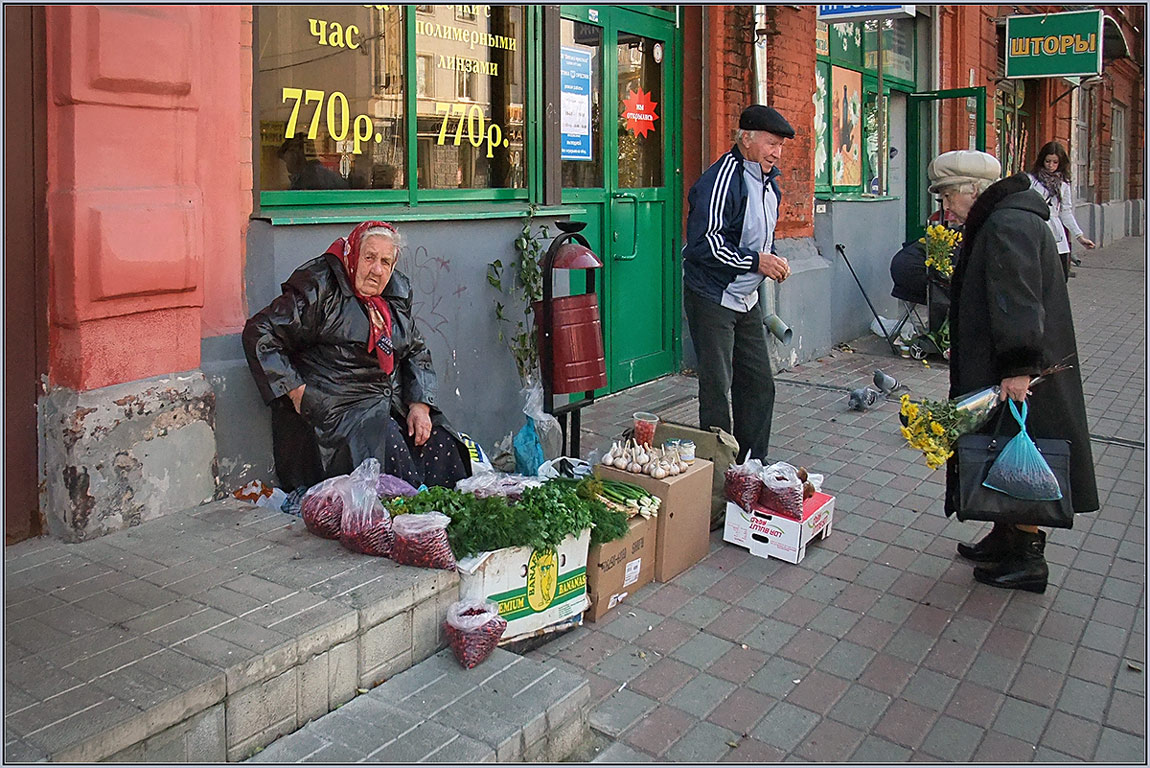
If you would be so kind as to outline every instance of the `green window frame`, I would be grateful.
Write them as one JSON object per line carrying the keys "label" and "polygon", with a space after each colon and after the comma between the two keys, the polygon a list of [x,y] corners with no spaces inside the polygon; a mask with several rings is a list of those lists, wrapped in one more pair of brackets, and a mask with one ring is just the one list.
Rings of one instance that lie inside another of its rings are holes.
{"label": "green window frame", "polygon": [[[870,195],[866,182],[875,174],[866,149],[877,127],[867,125],[864,113],[868,98],[873,98],[878,90],[877,66],[867,67],[864,62],[873,57],[877,27],[868,31],[866,21],[835,23],[815,22],[820,25],[816,35],[816,79],[813,97],[816,112],[814,144],[815,192],[817,197]],[[858,183],[834,184],[834,131],[832,123],[835,114],[834,72],[836,68],[859,74],[861,79],[860,100],[860,150],[861,171]],[[912,93],[915,89],[914,81],[891,74],[890,62],[884,58],[883,94],[888,98],[892,92]],[[916,57],[915,28],[911,21],[909,31],[912,60]],[[889,147],[890,119],[888,110],[885,130],[886,142]],[[883,31],[884,43],[894,32],[888,28]],[[880,148],[879,153],[890,166],[886,153]]]}
{"label": "green window frame", "polygon": [[[525,166],[524,186],[515,188],[428,189],[418,187],[419,153],[416,74],[417,66],[416,23],[425,21],[427,6],[403,5],[403,119],[406,142],[405,187],[396,189],[295,190],[258,190],[258,202],[261,213],[275,217],[277,210],[297,212],[311,208],[319,215],[326,209],[378,206],[393,206],[414,209],[422,205],[465,204],[475,202],[513,203],[518,206],[541,202],[543,185],[542,96],[542,46],[536,42],[542,39],[542,6],[522,5],[523,32],[521,37],[524,59],[523,108],[523,153],[521,160]],[[258,84],[253,90],[254,123],[259,124]],[[252,69],[257,79],[259,59],[256,52]],[[259,151],[259,131],[254,132],[255,152]]]}

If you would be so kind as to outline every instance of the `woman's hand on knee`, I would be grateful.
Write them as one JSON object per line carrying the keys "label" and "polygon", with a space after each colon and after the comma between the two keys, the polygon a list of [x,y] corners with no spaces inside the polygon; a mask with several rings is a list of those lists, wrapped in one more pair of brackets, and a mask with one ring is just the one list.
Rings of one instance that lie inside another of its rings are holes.
{"label": "woman's hand on knee", "polygon": [[430,416],[430,407],[424,403],[413,403],[408,406],[409,411],[407,416],[408,436],[414,437],[415,446],[423,446],[429,438],[432,428],[432,424]]}
{"label": "woman's hand on knee", "polygon": [[297,413],[301,412],[302,397],[307,384],[303,384],[287,393]]}

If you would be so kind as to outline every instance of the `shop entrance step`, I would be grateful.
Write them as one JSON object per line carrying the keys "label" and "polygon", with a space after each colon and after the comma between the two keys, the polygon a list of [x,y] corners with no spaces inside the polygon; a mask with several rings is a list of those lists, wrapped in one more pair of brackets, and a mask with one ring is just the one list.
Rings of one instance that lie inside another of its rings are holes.
{"label": "shop entrance step", "polygon": [[247,761],[279,763],[319,762],[326,763],[374,762],[403,763],[558,762],[571,755],[589,736],[590,685],[585,678],[497,648],[488,659],[470,671],[462,668],[447,648],[289,735],[282,737]]}

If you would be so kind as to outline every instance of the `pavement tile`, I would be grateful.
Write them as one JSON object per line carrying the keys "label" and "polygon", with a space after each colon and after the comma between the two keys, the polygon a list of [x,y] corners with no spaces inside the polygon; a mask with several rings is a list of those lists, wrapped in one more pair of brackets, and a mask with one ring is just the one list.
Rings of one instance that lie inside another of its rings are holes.
{"label": "pavement tile", "polygon": [[634,749],[620,742],[613,742],[595,757],[591,762],[595,763],[618,764],[655,762],[654,758],[647,754]]}
{"label": "pavement tile", "polygon": [[1054,712],[1040,741],[1040,746],[1056,750],[1082,760],[1088,760],[1092,757],[1100,735],[1101,727],[1098,723],[1061,712]]}
{"label": "pavement tile", "polygon": [[865,732],[871,731],[892,701],[892,697],[888,695],[859,684],[851,684],[829,711],[826,716]]}
{"label": "pavement tile", "polygon": [[612,611],[616,616],[608,623],[602,624],[601,631],[627,642],[634,642],[642,635],[649,631],[656,631],[664,620],[665,617],[637,607],[628,610],[625,606]]}
{"label": "pavement tile", "polygon": [[737,573],[729,573],[705,590],[704,595],[730,603],[737,603],[744,598],[757,587],[758,583]]}
{"label": "pavement tile", "polygon": [[1125,647],[1127,632],[1115,626],[1091,622],[1087,626],[1080,641],[1080,645],[1095,650],[1116,655],[1122,653]]}
{"label": "pavement tile", "polygon": [[783,750],[753,738],[743,738],[738,741],[738,746],[730,751],[720,761],[729,762],[740,764],[769,764],[782,762],[786,754]]}
{"label": "pavement tile", "polygon": [[1113,695],[1105,721],[1105,726],[1145,738],[1147,715],[1145,698],[1122,691],[1115,691]]}
{"label": "pavement tile", "polygon": [[776,747],[786,752],[791,752],[803,741],[820,720],[819,716],[813,712],[783,701],[771,708],[755,728],[750,732],[753,737],[765,743]]}
{"label": "pavement tile", "polygon": [[898,628],[896,624],[880,620],[865,614],[846,635],[844,639],[875,650],[881,650],[893,636]]}
{"label": "pavement tile", "polygon": [[744,683],[768,660],[768,654],[742,644],[735,646],[726,652],[723,656],[707,667],[705,671],[712,675],[740,685]]}
{"label": "pavement tile", "polygon": [[759,625],[762,617],[757,613],[735,606],[726,610],[706,626],[707,632],[732,641],[739,641],[753,629]]}
{"label": "pavement tile", "polygon": [[708,720],[737,733],[748,733],[770,709],[777,703],[777,699],[744,687],[739,687],[734,690],[707,715]]}
{"label": "pavement tile", "polygon": [[628,688],[654,699],[665,702],[677,691],[700,673],[698,669],[668,656],[658,660],[630,682]]}
{"label": "pavement tile", "polygon": [[884,653],[894,656],[914,665],[920,664],[935,643],[934,638],[924,634],[904,627],[896,631],[894,635],[884,648]]}
{"label": "pavement tile", "polygon": [[991,731],[986,733],[971,759],[976,763],[1024,763],[1033,760],[1036,752],[1035,747],[1031,744],[1013,737],[997,732]]}
{"label": "pavement tile", "polygon": [[667,583],[659,590],[639,603],[643,609],[665,616],[672,616],[689,600],[693,597],[693,593],[673,583]]}
{"label": "pavement tile", "polygon": [[830,709],[850,686],[848,681],[816,669],[810,671],[803,677],[798,685],[787,694],[786,701],[825,716]]}
{"label": "pavement tile", "polygon": [[963,681],[958,684],[945,710],[946,714],[985,729],[989,728],[994,721],[1001,703],[1005,700],[1004,694],[974,683]]}
{"label": "pavement tile", "polygon": [[1026,654],[1026,661],[1041,667],[1065,674],[1069,671],[1075,649],[1073,645],[1041,636],[1034,637]]}
{"label": "pavement tile", "polygon": [[1020,666],[1018,661],[1005,658],[982,650],[976,655],[965,676],[966,680],[976,683],[1000,692],[1005,692],[1009,687]]}
{"label": "pavement tile", "polygon": [[690,715],[668,705],[660,705],[623,733],[622,740],[632,747],[659,757],[689,729],[694,720]]}
{"label": "pavement tile", "polygon": [[632,680],[657,661],[656,656],[634,645],[626,644],[606,657],[589,669],[594,672],[610,679],[625,682]]}
{"label": "pavement tile", "polygon": [[804,665],[813,667],[830,649],[836,642],[835,638],[828,635],[806,628],[799,631],[793,640],[789,642],[779,651],[780,655]]}
{"label": "pavement tile", "polygon": [[698,634],[698,629],[672,618],[666,618],[653,631],[644,633],[635,639],[634,643],[643,648],[665,655],[669,654],[688,640]]}
{"label": "pavement tile", "polygon": [[1075,644],[1081,637],[1087,623],[1085,619],[1058,612],[1050,611],[1039,629],[1040,635],[1064,642]]}
{"label": "pavement tile", "polygon": [[725,577],[728,573],[706,563],[699,563],[674,577],[670,583],[674,586],[693,594],[701,594],[705,592],[717,582]]}
{"label": "pavement tile", "polygon": [[782,699],[800,682],[802,678],[810,669],[778,656],[769,659],[750,679],[746,684],[749,688],[777,699]]}
{"label": "pavement tile", "polygon": [[668,704],[680,709],[684,712],[701,719],[705,717],[738,687],[734,684],[713,675],[701,674],[692,678],[668,699]]}
{"label": "pavement tile", "polygon": [[833,606],[858,614],[865,614],[881,595],[878,591],[862,585],[851,583],[833,601]]}
{"label": "pavement tile", "polygon": [[848,759],[864,738],[865,733],[844,724],[828,720],[821,721],[794,752],[795,756],[805,758],[813,762],[827,763],[842,762]]}
{"label": "pavement tile", "polygon": [[783,621],[802,627],[815,618],[822,611],[824,606],[818,602],[801,596],[796,595],[788,600],[771,614],[771,617]]}
{"label": "pavement tile", "polygon": [[693,636],[686,642],[676,648],[670,655],[675,658],[698,669],[705,669],[733,648],[735,644],[704,632],[699,632]]}
{"label": "pavement tile", "polygon": [[977,653],[976,648],[965,645],[952,638],[944,638],[940,639],[928,653],[923,662],[924,666],[953,678],[962,678],[970,666]]}
{"label": "pavement tile", "polygon": [[899,695],[916,670],[915,665],[897,657],[884,653],[878,653],[867,666],[863,673],[859,676],[858,681],[864,685],[891,696]]}
{"label": "pavement tile", "polygon": [[1033,745],[1037,743],[1044,730],[1050,715],[1049,709],[1008,695],[1004,701],[991,726],[991,730],[1011,736]]}
{"label": "pavement tile", "polygon": [[901,697],[933,711],[938,712],[943,710],[957,686],[958,682],[955,678],[951,678],[927,668],[919,668],[911,677],[901,693]]}
{"label": "pavement tile", "polygon": [[1147,753],[1146,738],[1138,737],[1110,728],[1103,728],[1098,746],[1092,759],[1097,763],[1107,764],[1128,763],[1145,764],[1147,760]]}
{"label": "pavement tile", "polygon": [[1064,684],[1061,696],[1059,698],[1057,708],[1063,712],[1096,722],[1100,722],[1104,720],[1111,692],[1109,687],[1085,681],[1075,678],[1068,678]]}
{"label": "pavement tile", "polygon": [[690,763],[714,762],[728,753],[731,749],[731,744],[737,743],[738,734],[712,723],[703,721],[696,724],[667,750],[664,756],[667,761]]}
{"label": "pavement tile", "polygon": [[612,738],[618,738],[622,732],[629,728],[657,706],[659,702],[625,688],[613,693],[595,707],[590,714],[590,724],[592,728]]}
{"label": "pavement tile", "polygon": [[727,608],[727,604],[722,601],[703,595],[698,595],[688,601],[672,614],[678,620],[701,629],[706,628],[713,621]]}
{"label": "pavement tile", "polygon": [[887,709],[873,730],[874,734],[880,736],[909,749],[918,749],[921,745],[936,717],[936,713],[912,703],[901,699],[895,699]]}
{"label": "pavement tile", "polygon": [[867,764],[885,764],[906,762],[910,759],[912,751],[880,737],[868,735],[862,741],[851,757],[851,762]]}
{"label": "pavement tile", "polygon": [[747,595],[738,602],[739,606],[767,616],[773,616],[776,610],[790,599],[790,594],[771,584],[761,584],[755,588]]}
{"label": "pavement tile", "polygon": [[1010,694],[1048,708],[1053,708],[1058,698],[1064,680],[1063,676],[1053,671],[1042,668],[1032,664],[1024,663],[1020,669],[1009,689]]}
{"label": "pavement tile", "polygon": [[625,641],[602,632],[595,631],[590,634],[586,640],[572,645],[563,652],[563,659],[583,669],[592,669],[606,657],[626,645]]}

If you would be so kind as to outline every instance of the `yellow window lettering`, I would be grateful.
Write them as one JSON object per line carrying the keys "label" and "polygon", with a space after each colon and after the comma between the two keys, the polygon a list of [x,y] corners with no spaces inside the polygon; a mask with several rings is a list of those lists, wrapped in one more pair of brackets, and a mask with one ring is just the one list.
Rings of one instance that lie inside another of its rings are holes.
{"label": "yellow window lettering", "polygon": [[327,45],[327,41],[325,35],[327,22],[323,20],[308,18],[310,33],[318,38],[318,43],[321,45]]}
{"label": "yellow window lettering", "polygon": [[347,26],[345,30],[345,39],[346,47],[353,50],[359,48],[359,44],[353,37],[353,35],[358,35],[360,31],[356,25],[352,24]]}
{"label": "yellow window lettering", "polygon": [[341,24],[337,22],[330,22],[330,28],[328,44],[333,47],[344,48],[343,32],[343,28]]}

